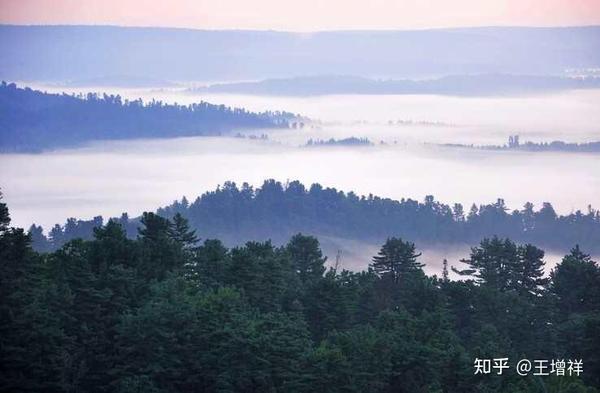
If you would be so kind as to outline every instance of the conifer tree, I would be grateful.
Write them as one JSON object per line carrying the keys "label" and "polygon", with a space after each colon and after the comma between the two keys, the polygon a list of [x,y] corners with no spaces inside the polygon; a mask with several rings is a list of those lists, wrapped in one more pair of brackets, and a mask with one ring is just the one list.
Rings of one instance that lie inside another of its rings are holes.
{"label": "conifer tree", "polygon": [[399,238],[392,237],[387,240],[380,250],[377,256],[374,256],[371,266],[375,272],[381,276],[390,276],[396,284],[400,279],[409,274],[416,271],[420,271],[424,265],[416,261],[421,254],[416,252],[414,244],[403,240]]}
{"label": "conifer tree", "polygon": [[514,272],[513,282],[513,286],[520,294],[525,294],[539,295],[549,281],[548,278],[544,278],[544,269],[545,263],[543,259],[545,254],[544,251],[530,244],[518,247],[519,261]]}
{"label": "conifer tree", "polygon": [[183,246],[184,248],[189,249],[195,247],[198,241],[195,230],[191,230],[187,219],[184,218],[180,213],[176,213],[172,220],[172,224],[169,229],[169,233],[172,239]]}
{"label": "conifer tree", "polygon": [[448,263],[447,259],[444,258],[443,261],[442,280],[442,282],[446,283],[449,282],[449,278]]}
{"label": "conifer tree", "polygon": [[596,262],[592,260],[591,256],[582,252],[577,244],[569,254],[564,257],[561,263],[557,265],[550,275],[551,281],[550,289],[556,298],[557,304],[563,315],[567,315],[571,313],[581,313],[596,310],[600,307],[600,268]]}
{"label": "conifer tree", "polygon": [[489,240],[489,238],[483,239],[478,247],[473,247],[469,258],[460,261],[469,267],[464,270],[452,269],[457,273],[461,275],[474,276],[478,282],[487,287],[503,291],[512,287],[512,280],[518,267],[519,261],[519,257],[516,244],[508,239],[501,239],[495,236]]}
{"label": "conifer tree", "polygon": [[0,190],[0,233],[5,231],[8,229],[10,222],[10,217],[7,205],[2,202],[3,195],[2,197],[2,192]]}
{"label": "conifer tree", "polygon": [[286,247],[286,251],[289,253],[294,271],[299,275],[301,281],[305,282],[316,279],[321,278],[325,271],[325,263],[327,258],[323,256],[319,246],[319,241],[315,238],[311,236],[305,236],[301,234],[296,234],[291,238]]}
{"label": "conifer tree", "polygon": [[175,241],[171,236],[172,223],[167,219],[159,216],[153,213],[144,213],[141,220],[143,227],[139,229],[139,240],[142,255],[141,263],[138,267],[139,272],[142,277],[164,279],[168,272],[184,267],[187,261],[187,256],[183,249],[183,245]]}

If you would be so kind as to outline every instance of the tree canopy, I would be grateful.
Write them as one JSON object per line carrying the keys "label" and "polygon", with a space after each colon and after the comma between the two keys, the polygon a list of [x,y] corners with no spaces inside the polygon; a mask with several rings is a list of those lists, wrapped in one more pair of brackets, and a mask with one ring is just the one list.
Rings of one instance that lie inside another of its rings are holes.
{"label": "tree canopy", "polygon": [[31,151],[75,145],[95,140],[175,137],[209,135],[216,135],[237,129],[287,127],[295,115],[285,112],[272,112],[254,113],[241,109],[201,102],[188,105],[168,104],[155,100],[145,103],[140,99],[130,101],[118,95],[113,95],[89,93],[85,95],[50,94],[28,88],[19,88],[13,83],[1,82],[0,87],[0,150],[9,151]]}
{"label": "tree canopy", "polygon": [[[319,237],[334,237],[377,244],[388,237],[396,237],[425,246],[439,244],[474,244],[483,238],[509,238],[516,242],[534,244],[554,252],[566,253],[575,243],[595,255],[600,253],[600,212],[590,206],[587,212],[577,211],[567,215],[558,215],[550,203],[544,203],[538,210],[529,202],[521,209],[510,210],[501,198],[492,204],[474,205],[467,210],[460,204],[449,205],[436,200],[433,196],[428,196],[421,202],[411,199],[393,200],[372,195],[360,196],[352,192],[344,192],[334,188],[327,188],[317,183],[307,187],[297,180],[283,184],[274,180],[267,180],[257,189],[245,183],[239,188],[234,182],[227,182],[213,191],[207,192],[191,202],[184,198],[156,211],[159,216],[175,220],[177,214],[188,220],[190,228],[200,238],[217,238],[229,245],[239,245],[250,239],[259,240],[271,239],[275,244],[283,244],[298,232]],[[94,227],[103,224],[102,216],[90,220],[70,219],[63,225],[58,225],[51,229],[46,239],[38,225],[30,229],[36,250],[56,249],[70,239],[79,238],[92,239]],[[135,238],[141,220],[124,215],[114,219],[124,227],[129,237]]]}
{"label": "tree canopy", "polygon": [[[138,235],[131,239],[117,220],[96,228],[92,240],[71,239],[53,252],[36,253],[31,247],[31,237],[21,229],[9,227],[8,209],[0,203],[0,391],[13,392],[374,392],[571,392],[592,393],[600,390],[600,266],[577,245],[547,277],[541,275],[544,264],[542,249],[503,238],[484,238],[467,256],[464,281],[425,275],[416,245],[399,237],[389,237],[367,271],[351,272],[328,266],[316,238],[298,233],[280,248],[269,241],[253,241],[227,249],[219,240],[206,239],[199,243],[182,215],[171,219],[145,212]],[[517,359],[583,359],[584,372],[578,376],[522,377],[511,371],[501,376],[474,374],[474,358],[508,357],[513,368]]]}

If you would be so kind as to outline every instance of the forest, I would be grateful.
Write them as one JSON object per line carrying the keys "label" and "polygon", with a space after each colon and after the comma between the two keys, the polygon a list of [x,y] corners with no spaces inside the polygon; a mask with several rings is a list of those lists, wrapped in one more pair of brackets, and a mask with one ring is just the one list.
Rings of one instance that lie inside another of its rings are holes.
{"label": "forest", "polygon": [[305,145],[306,147],[327,146],[372,146],[373,144],[368,138],[364,137],[359,138],[353,136],[351,137],[343,138],[339,139],[331,138],[326,140],[320,139],[309,139]]}
{"label": "forest", "polygon": [[519,142],[519,135],[511,135],[508,140],[508,143],[501,145],[484,145],[480,146],[460,144],[444,144],[441,146],[464,148],[472,148],[486,150],[498,150],[502,151],[511,150],[534,152],[561,152],[584,153],[600,153],[600,141],[576,143],[571,143],[562,141],[540,142],[533,142],[531,141]]}
{"label": "forest", "polygon": [[[371,195],[359,196],[353,192],[345,192],[316,183],[307,188],[299,180],[283,183],[273,180],[266,180],[261,187],[255,188],[245,183],[239,188],[234,182],[227,182],[213,191],[207,192],[191,202],[184,198],[156,211],[160,217],[171,218],[178,213],[187,219],[194,230],[203,238],[218,238],[228,245],[239,245],[248,240],[270,240],[281,245],[297,232],[320,236],[330,236],[374,242],[379,242],[389,236],[398,236],[425,246],[440,244],[472,244],[487,236],[509,237],[515,241],[536,244],[549,250],[565,253],[576,243],[593,255],[600,254],[600,212],[589,205],[587,212],[577,211],[567,215],[558,215],[549,201],[538,208],[529,202],[520,209],[510,210],[502,199],[490,204],[474,205],[468,208],[459,204],[447,205],[428,195],[423,202],[410,199],[395,200]],[[55,250],[73,238],[93,239],[94,227],[102,226],[104,219],[100,215],[91,220],[71,218],[63,225],[57,224],[45,234],[42,227],[34,225],[29,229],[35,249],[39,251]],[[125,213],[114,220],[120,223],[130,238],[135,238],[140,221],[139,217],[131,218]]]}
{"label": "forest", "polygon": [[273,112],[253,113],[242,109],[210,104],[205,102],[188,105],[168,104],[154,100],[146,104],[140,99],[129,101],[117,95],[113,95],[89,93],[85,95],[50,94],[28,88],[21,88],[12,83],[1,82],[0,87],[0,151],[38,151],[51,148],[75,146],[79,144],[96,140],[106,140],[144,138],[160,138],[207,135],[217,135],[239,129],[260,128],[289,127],[288,121],[296,118],[293,114],[285,112]]}
{"label": "forest", "polygon": [[[22,229],[11,227],[8,207],[0,203],[0,392],[401,392],[503,392],[594,393],[600,386],[600,267],[577,244],[548,275],[544,275],[544,251],[534,245],[494,236],[478,241],[459,266],[446,267],[440,277],[424,275],[416,244],[399,237],[387,237],[366,271],[356,272],[327,268],[317,238],[296,233],[282,246],[253,241],[228,249],[219,240],[199,238],[184,217],[176,212],[170,220],[153,213],[143,213],[135,239],[128,237],[123,227],[114,219],[94,229],[91,240],[72,239],[53,252],[39,253],[31,248],[31,237]],[[514,365],[518,359],[548,359],[547,376],[517,375]],[[474,372],[475,359],[508,358],[509,367],[503,374]],[[559,374],[549,366],[567,359],[582,360],[582,372]],[[462,280],[449,280],[449,267],[462,275]]]}

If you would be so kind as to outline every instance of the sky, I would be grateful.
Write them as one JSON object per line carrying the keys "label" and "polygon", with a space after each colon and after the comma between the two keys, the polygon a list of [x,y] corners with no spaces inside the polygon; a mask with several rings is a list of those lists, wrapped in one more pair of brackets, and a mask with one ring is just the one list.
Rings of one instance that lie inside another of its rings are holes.
{"label": "sky", "polygon": [[600,24],[600,0],[168,0],[0,0],[0,24],[78,24],[179,27],[205,29],[246,29],[302,31],[362,29],[412,29],[477,26],[567,26]]}

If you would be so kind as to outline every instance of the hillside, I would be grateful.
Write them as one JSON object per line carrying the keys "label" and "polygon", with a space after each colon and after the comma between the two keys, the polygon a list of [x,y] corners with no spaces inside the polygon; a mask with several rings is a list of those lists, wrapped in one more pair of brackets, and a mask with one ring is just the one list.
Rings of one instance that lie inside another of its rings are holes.
{"label": "hillside", "polygon": [[88,94],[84,96],[50,94],[25,88],[3,82],[0,86],[0,151],[33,151],[52,148],[71,146],[95,140],[174,137],[208,135],[218,135],[223,132],[247,128],[259,128],[288,127],[288,120],[295,116],[289,113],[275,112],[253,113],[242,109],[210,104],[205,102],[185,106],[174,104],[165,104],[159,101],[144,103],[140,100],[131,101],[123,100],[120,96]]}
{"label": "hillside", "polygon": [[[236,248],[227,248],[218,240],[200,241],[180,214],[169,220],[149,212],[142,215],[138,238],[129,240],[119,223],[112,221],[94,231],[94,239],[71,241],[53,253],[39,254],[30,249],[30,238],[21,229],[11,228],[8,207],[0,202],[0,298],[2,302],[0,324],[1,390],[22,392],[196,392],[384,393],[395,392],[526,393],[547,392],[594,393],[600,385],[600,268],[595,261],[576,246],[548,274],[544,249],[495,237],[478,241],[457,267],[445,263],[441,277],[425,275],[418,245],[395,236],[384,241],[366,270],[355,272],[327,267],[318,238],[297,234],[278,247],[271,243],[250,241]],[[502,377],[475,372],[481,359],[504,356],[507,369]],[[545,377],[532,378],[533,369],[517,374],[513,367],[519,359],[545,359]],[[549,363],[562,360],[564,375],[551,375]],[[449,269],[466,278],[452,281]]]}
{"label": "hillside", "polygon": [[[493,236],[508,237],[520,242],[530,242],[558,252],[565,252],[578,243],[585,251],[594,254],[600,253],[600,213],[592,208],[586,213],[578,212],[563,216],[557,214],[549,202],[537,209],[530,203],[519,209],[510,210],[500,198],[494,203],[464,207],[459,204],[450,205],[442,203],[429,196],[422,202],[409,199],[395,200],[371,195],[362,196],[315,184],[308,188],[298,181],[283,184],[269,179],[259,188],[255,189],[245,183],[240,187],[230,181],[213,191],[205,193],[191,203],[186,198],[156,211],[161,216],[169,218],[178,213],[187,219],[202,239],[219,238],[229,245],[238,245],[248,240],[272,240],[277,244],[281,244],[298,232],[324,237],[334,237],[349,240],[357,240],[378,244],[390,236],[399,236],[424,246],[440,244],[472,244],[485,237]],[[93,228],[104,224],[101,216],[90,221],[71,219],[64,225],[57,225],[49,231],[47,239],[42,233],[42,228],[37,226],[31,228],[35,248],[39,250],[55,249],[73,238],[92,239]],[[125,215],[116,219],[125,229],[130,237],[136,238],[139,221]]]}

